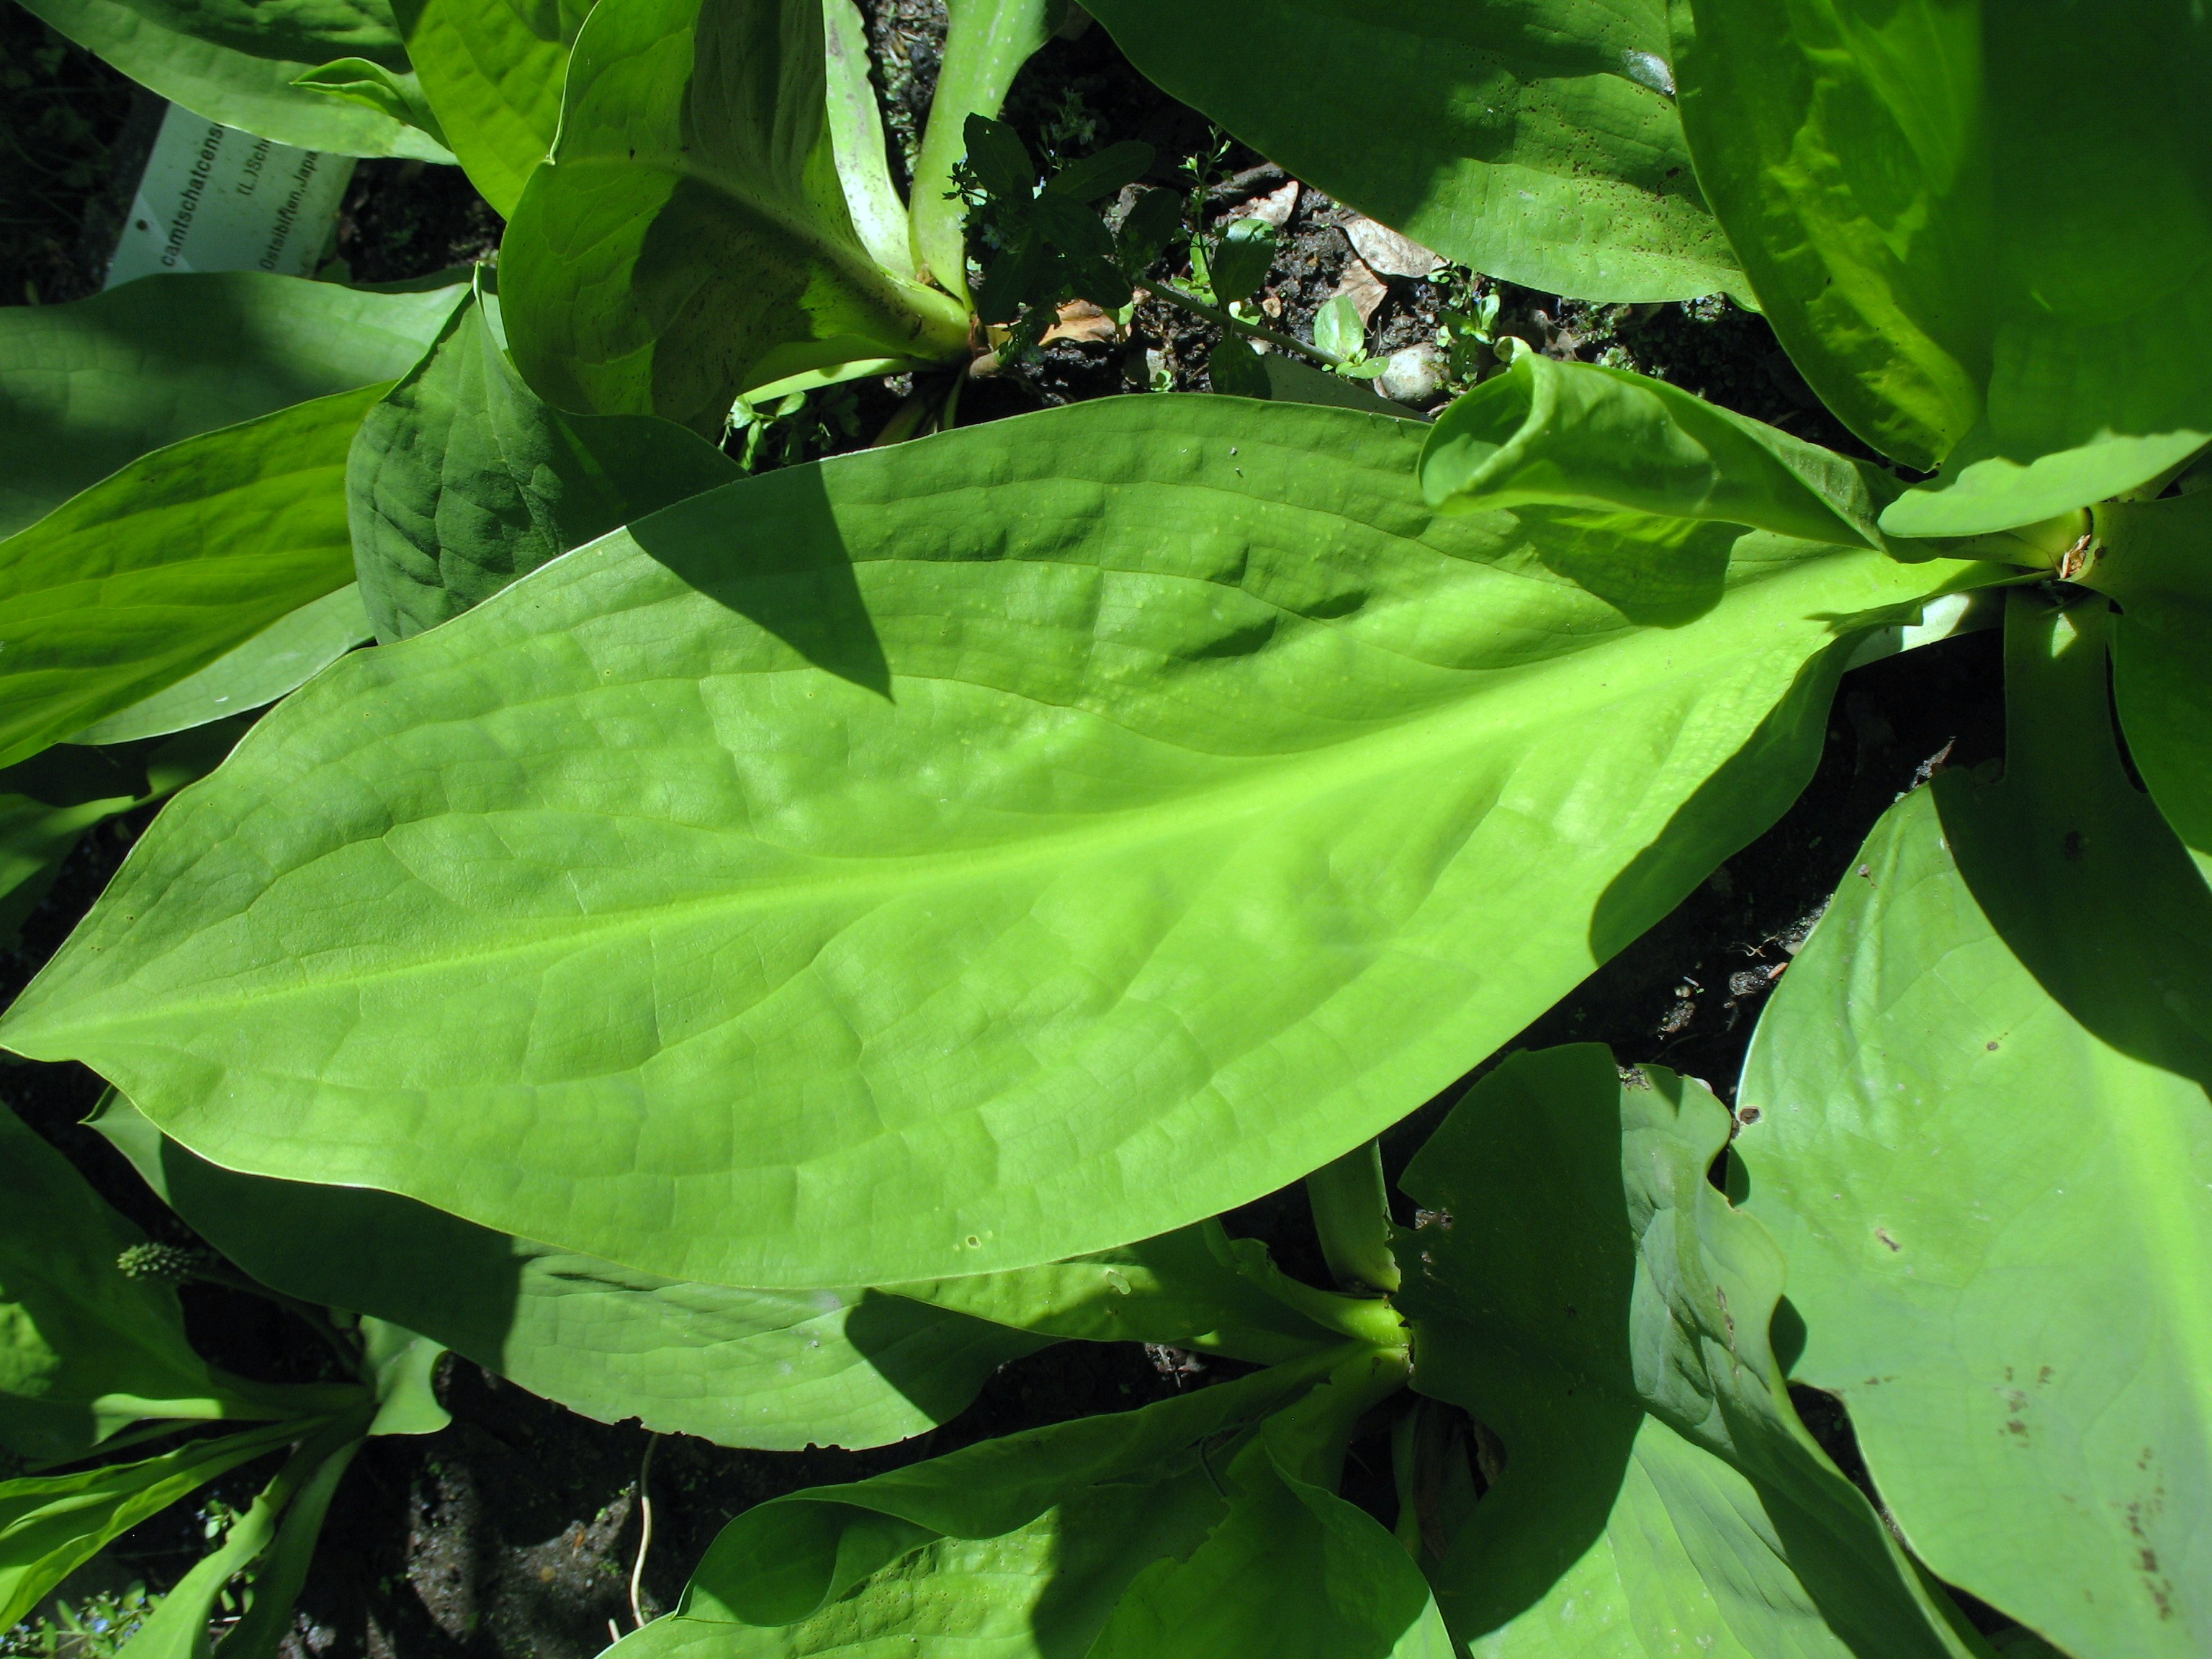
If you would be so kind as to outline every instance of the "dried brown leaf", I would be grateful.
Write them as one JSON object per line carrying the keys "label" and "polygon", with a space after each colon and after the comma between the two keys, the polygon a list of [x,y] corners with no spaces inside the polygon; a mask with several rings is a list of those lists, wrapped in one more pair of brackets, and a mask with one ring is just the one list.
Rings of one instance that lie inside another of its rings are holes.
{"label": "dried brown leaf", "polygon": [[1361,258],[1355,257],[1348,261],[1336,287],[1329,297],[1346,296],[1352,300],[1364,324],[1371,319],[1387,295],[1387,286]]}
{"label": "dried brown leaf", "polygon": [[1445,263],[1443,258],[1401,234],[1370,219],[1354,216],[1343,228],[1357,254],[1371,270],[1382,275],[1410,278],[1425,276]]}

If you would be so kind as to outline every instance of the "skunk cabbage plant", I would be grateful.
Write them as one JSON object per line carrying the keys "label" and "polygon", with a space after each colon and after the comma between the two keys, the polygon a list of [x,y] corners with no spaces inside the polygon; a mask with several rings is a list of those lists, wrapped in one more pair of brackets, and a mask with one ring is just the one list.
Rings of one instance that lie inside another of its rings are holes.
{"label": "skunk cabbage plant", "polygon": [[[458,161],[507,222],[498,266],[387,291],[259,276],[164,276],[0,321],[0,921],[18,917],[87,825],[179,790],[0,1026],[15,1054],[87,1064],[114,1086],[96,1125],[237,1274],[332,1330],[350,1378],[313,1401],[226,1379],[190,1350],[168,1292],[110,1270],[132,1241],[27,1129],[0,1264],[19,1331],[0,1403],[9,1449],[59,1467],[0,1487],[0,1580],[17,1612],[116,1530],[239,1456],[299,1448],[163,1628],[185,1632],[246,1559],[287,1583],[378,1401],[380,1345],[454,1351],[586,1413],[755,1447],[882,1446],[951,1419],[998,1367],[1054,1341],[1143,1341],[1213,1356],[1218,1378],[1141,1410],[1048,1425],[740,1514],[628,1655],[1965,1655],[2197,1656],[2212,1642],[2212,24],[2177,0],[2088,12],[2057,0],[1493,0],[1479,7],[1093,3],[1133,64],[1291,173],[1484,277],[1613,302],[1725,294],[1755,309],[1861,450],[1846,456],[1631,371],[1505,347],[1432,421],[1380,400],[1340,306],[1311,343],[1255,321],[1273,238],[1196,228],[1146,144],[1037,159],[993,116],[1058,16],[1031,0],[953,0],[943,77],[902,202],[851,0],[407,0],[392,11],[39,0],[40,14],[167,96],[274,138]],[[1839,676],[1941,600],[2005,586],[2006,759],[1905,795],[1887,812],[1764,1016],[1735,1094],[1588,1046],[1513,1055],[1486,1072],[1404,1171],[1394,1226],[1374,1139],[1471,1073],[1779,817],[1813,774]],[[1222,325],[1211,392],[1102,398],[756,473],[722,451],[733,421],[837,380],[951,368],[1036,343],[1039,307],[1129,305],[1140,288]],[[1335,1286],[1299,1282],[1221,1218],[1304,1176]],[[221,1418],[260,1424],[126,1464],[99,1461],[149,1425]],[[1813,1389],[1848,1407],[1864,1467],[1798,1415]],[[1387,1443],[1392,1491],[1344,1472]]]}

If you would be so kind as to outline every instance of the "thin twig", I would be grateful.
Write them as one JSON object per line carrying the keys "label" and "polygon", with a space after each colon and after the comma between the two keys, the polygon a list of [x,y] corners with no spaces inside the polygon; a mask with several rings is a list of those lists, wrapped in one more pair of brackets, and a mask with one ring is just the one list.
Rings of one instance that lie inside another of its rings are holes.
{"label": "thin twig", "polygon": [[1262,163],[1243,170],[1209,187],[1206,193],[1207,203],[1214,204],[1240,202],[1274,191],[1290,181],[1290,177],[1283,168],[1274,163]]}
{"label": "thin twig", "polygon": [[638,1502],[641,1522],[641,1534],[629,1585],[630,1603],[635,1626],[641,1629],[647,1622],[641,1606],[642,1577],[652,1538],[653,1514],[647,1483],[650,1468],[659,1439],[658,1434],[650,1435],[641,1460],[638,1481]]}
{"label": "thin twig", "polygon": [[1142,284],[1144,292],[1197,314],[1224,327],[1298,354],[1332,368],[1346,366],[1347,360],[1278,331],[1239,319],[1225,310],[1163,283],[1149,281]]}

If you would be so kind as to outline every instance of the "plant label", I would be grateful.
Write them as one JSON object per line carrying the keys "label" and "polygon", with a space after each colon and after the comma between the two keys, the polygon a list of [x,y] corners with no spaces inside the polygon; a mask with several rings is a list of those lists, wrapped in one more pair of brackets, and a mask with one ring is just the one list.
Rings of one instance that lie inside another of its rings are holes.
{"label": "plant label", "polygon": [[292,276],[308,276],[320,261],[356,162],[353,159],[286,146],[213,122],[173,104],[167,110],[104,284],[109,289],[155,272],[257,270]]}

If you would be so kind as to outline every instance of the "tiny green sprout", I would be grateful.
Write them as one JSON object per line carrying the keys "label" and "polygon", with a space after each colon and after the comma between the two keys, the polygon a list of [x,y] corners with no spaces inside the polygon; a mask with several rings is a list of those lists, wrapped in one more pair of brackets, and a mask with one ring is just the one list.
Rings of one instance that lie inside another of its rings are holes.
{"label": "tiny green sprout", "polygon": [[813,460],[836,447],[839,437],[852,438],[860,432],[860,412],[855,392],[848,386],[819,388],[816,393],[796,390],[757,404],[742,395],[734,404],[730,418],[728,435],[740,439],[738,462],[743,471],[752,473]]}
{"label": "tiny green sprout", "polygon": [[1384,372],[1385,362],[1370,359],[1365,348],[1364,322],[1350,296],[1339,295],[1326,301],[1316,313],[1314,324],[1315,345],[1338,361],[1332,365],[1335,372],[1348,378],[1371,380]]}
{"label": "tiny green sprout", "polygon": [[1503,362],[1498,343],[1497,326],[1500,312],[1500,295],[1495,286],[1476,292],[1477,277],[1462,269],[1449,267],[1434,279],[1446,291],[1438,311],[1436,343],[1445,351],[1445,386],[1456,392],[1474,386]]}
{"label": "tiny green sprout", "polygon": [[1278,240],[1275,227],[1261,219],[1248,217],[1232,221],[1216,240],[1211,261],[1212,284],[1217,299],[1235,307],[1252,298],[1264,284],[1276,257]]}
{"label": "tiny green sprout", "polygon": [[0,1637],[0,1654],[26,1659],[56,1659],[66,1654],[75,1659],[111,1659],[134,1637],[159,1604],[159,1598],[149,1595],[143,1583],[133,1583],[122,1591],[99,1591],[80,1603],[58,1598],[50,1604],[52,1612],[29,1619]]}

